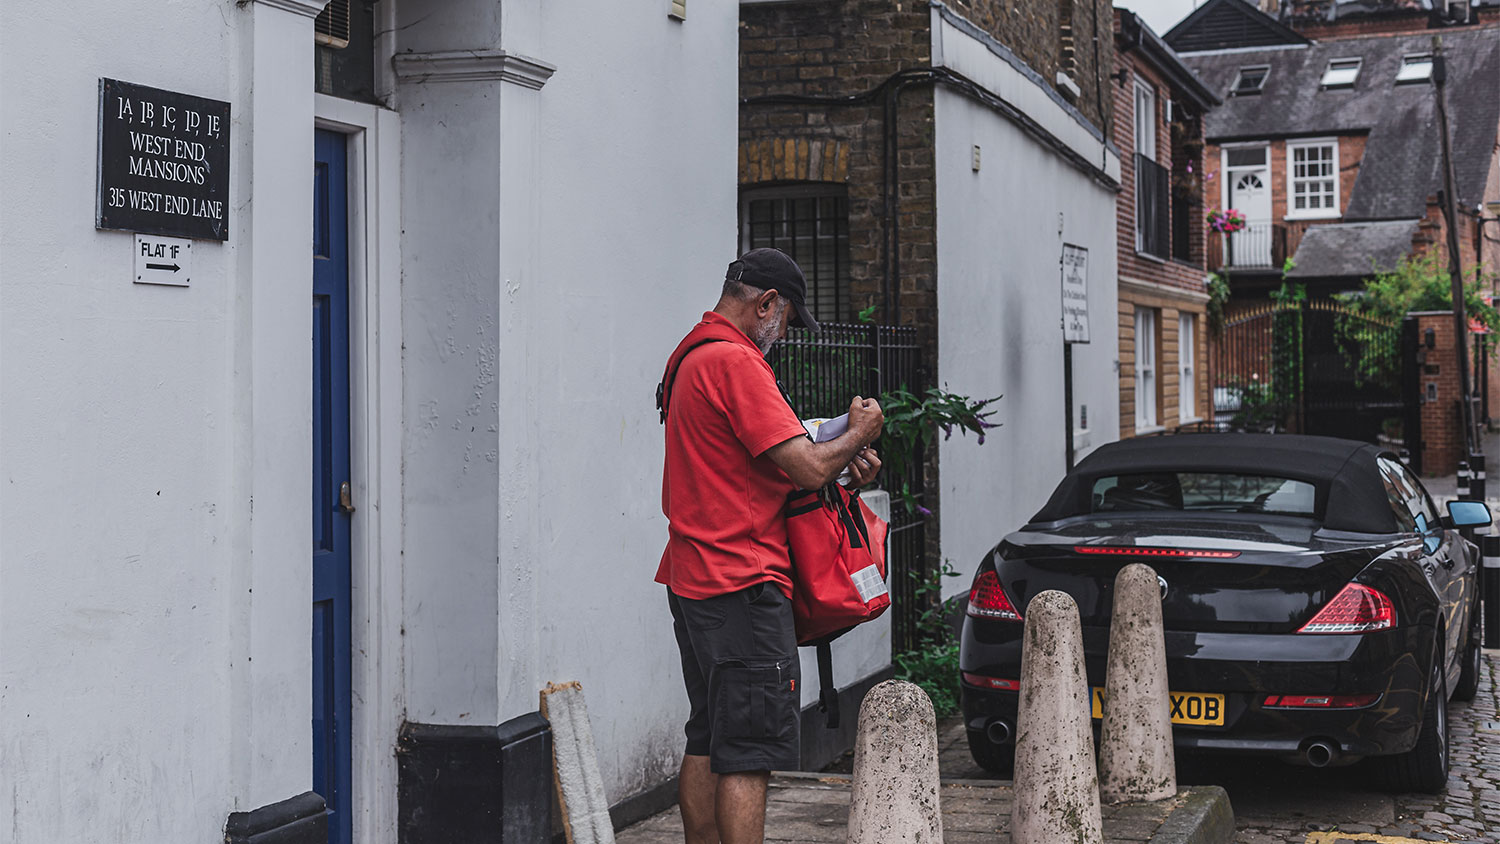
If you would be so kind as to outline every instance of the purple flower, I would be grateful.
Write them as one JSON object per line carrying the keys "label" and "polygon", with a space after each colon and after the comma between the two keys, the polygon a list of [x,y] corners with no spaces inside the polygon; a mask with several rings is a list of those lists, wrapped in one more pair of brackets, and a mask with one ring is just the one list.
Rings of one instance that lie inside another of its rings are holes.
{"label": "purple flower", "polygon": [[924,516],[931,516],[933,512],[918,503],[916,506],[919,513]]}
{"label": "purple flower", "polygon": [[982,446],[985,441],[985,434],[982,432],[978,434],[977,444]]}

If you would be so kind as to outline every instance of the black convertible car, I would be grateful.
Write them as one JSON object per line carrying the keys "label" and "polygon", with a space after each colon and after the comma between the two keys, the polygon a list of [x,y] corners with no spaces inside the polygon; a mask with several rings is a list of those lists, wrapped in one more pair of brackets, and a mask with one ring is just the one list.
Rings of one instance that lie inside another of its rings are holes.
{"label": "black convertible car", "polygon": [[1131,562],[1145,562],[1159,574],[1176,747],[1181,750],[1273,755],[1316,766],[1346,764],[1370,756],[1389,788],[1435,792],[1445,787],[1448,769],[1447,700],[1472,700],[1479,674],[1478,551],[1455,528],[1489,524],[1490,512],[1479,502],[1451,502],[1446,516],[1438,512],[1420,482],[1393,454],[1366,443],[1295,435],[1205,434],[1137,439],[1102,446],[1067,475],[1041,511],[987,554],[974,577],[961,638],[962,706],[972,755],[981,766],[1005,774],[1012,766],[1025,606],[1033,596],[1050,588],[1068,592],[1079,606],[1095,718],[1100,717],[1114,577]]}

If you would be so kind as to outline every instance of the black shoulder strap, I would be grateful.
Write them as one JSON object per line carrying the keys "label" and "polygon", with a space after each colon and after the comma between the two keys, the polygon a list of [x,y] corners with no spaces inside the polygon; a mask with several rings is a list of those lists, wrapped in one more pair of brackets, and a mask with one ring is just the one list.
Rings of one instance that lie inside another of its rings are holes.
{"label": "black shoulder strap", "polygon": [[687,348],[677,360],[667,373],[663,382],[659,382],[656,393],[656,406],[659,411],[661,425],[666,423],[667,416],[667,407],[670,400],[671,391],[682,362],[691,351],[705,344],[715,342],[728,342],[718,338],[709,338],[698,341]]}
{"label": "black shoulder strap", "polygon": [[816,644],[816,656],[818,663],[820,688],[819,709],[827,714],[826,727],[830,729],[837,729],[840,725],[840,717],[837,690],[834,683],[830,639],[824,639]]}

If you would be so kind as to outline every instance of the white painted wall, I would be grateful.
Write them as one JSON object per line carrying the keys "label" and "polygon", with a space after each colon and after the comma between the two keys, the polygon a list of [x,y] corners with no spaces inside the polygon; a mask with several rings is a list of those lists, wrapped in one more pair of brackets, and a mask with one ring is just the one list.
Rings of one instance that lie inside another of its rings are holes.
{"label": "white painted wall", "polygon": [[[972,434],[942,442],[940,453],[942,553],[964,576],[947,579],[945,597],[965,591],[983,554],[1037,511],[1065,472],[1063,350],[1061,326],[1060,261],[1063,242],[1087,248],[1091,344],[1074,346],[1075,426],[1086,403],[1089,431],[1077,434],[1077,457],[1118,436],[1115,196],[997,114],[970,99],[939,86],[935,96],[939,353],[939,378],[951,390],[979,399],[1003,394],[993,420],[1003,423],[978,447]],[[972,171],[972,147],[981,146],[981,170]]]}
{"label": "white painted wall", "polygon": [[[261,3],[175,3],[168,12],[148,0],[82,0],[67,4],[5,4],[0,10],[0,208],[0,671],[0,812],[14,841],[206,841],[220,839],[226,815],[294,796],[310,787],[309,603],[310,317],[311,17]],[[232,102],[230,240],[195,243],[192,286],[184,289],[131,284],[132,235],[93,229],[99,77],[108,77]]]}

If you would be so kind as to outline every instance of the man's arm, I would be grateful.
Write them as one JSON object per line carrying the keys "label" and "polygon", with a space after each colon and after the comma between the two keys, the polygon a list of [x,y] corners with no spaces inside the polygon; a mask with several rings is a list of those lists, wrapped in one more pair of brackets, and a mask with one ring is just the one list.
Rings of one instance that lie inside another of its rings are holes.
{"label": "man's arm", "polygon": [[883,414],[877,401],[856,396],[850,406],[848,431],[835,439],[816,444],[806,437],[798,436],[771,447],[765,453],[802,489],[817,489],[834,480],[867,445],[879,436],[883,423]]}

